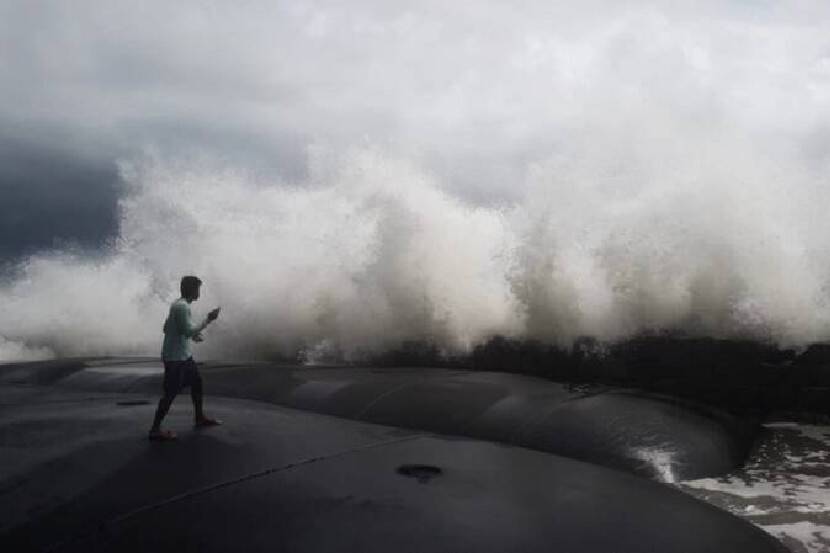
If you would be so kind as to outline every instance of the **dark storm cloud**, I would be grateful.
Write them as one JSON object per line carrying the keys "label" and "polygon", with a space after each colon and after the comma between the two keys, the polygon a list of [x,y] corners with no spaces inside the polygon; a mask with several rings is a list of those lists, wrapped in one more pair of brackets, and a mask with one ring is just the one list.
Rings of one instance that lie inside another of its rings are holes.
{"label": "dark storm cloud", "polygon": [[8,138],[0,139],[0,255],[0,261],[8,261],[33,252],[58,246],[85,249],[99,249],[107,240],[115,237],[117,230],[117,202],[121,185],[114,163],[85,160],[76,155],[47,148],[42,145],[16,142]]}
{"label": "dark storm cloud", "polygon": [[[566,342],[581,334],[611,339],[645,330],[677,328],[720,336],[747,333],[800,343],[827,336],[829,255],[827,122],[830,118],[830,3],[818,0],[779,2],[731,0],[673,1],[429,0],[59,1],[0,1],[0,130],[3,136],[3,255],[16,255],[68,241],[93,250],[117,234],[116,247],[94,260],[57,251],[27,258],[12,278],[1,278],[0,357],[18,358],[37,345],[57,354],[155,351],[159,330],[146,322],[162,317],[177,276],[194,272],[212,283],[206,292],[235,307],[237,334],[214,344],[217,351],[260,352],[303,345],[370,351],[397,340],[436,336],[449,347],[466,347],[494,333]],[[114,317],[101,320],[97,299],[106,294]]]}
{"label": "dark storm cloud", "polygon": [[341,149],[366,142],[425,166],[451,193],[473,203],[490,204],[523,197],[521,186],[529,166],[561,154],[585,135],[607,135],[591,129],[638,124],[639,117],[719,122],[726,115],[736,121],[802,132],[804,116],[815,120],[829,109],[821,94],[827,87],[826,34],[827,4],[806,2],[793,9],[762,2],[698,2],[692,10],[674,2],[476,2],[309,1],[305,2],[137,2],[77,0],[72,2],[11,0],[0,5],[0,126],[14,143],[5,149],[4,203],[17,214],[38,206],[52,214],[63,201],[91,216],[57,219],[51,230],[5,225],[3,255],[14,255],[57,238],[95,244],[111,234],[116,179],[112,173],[116,161],[138,157],[148,149],[173,159],[195,155],[272,176],[278,182],[304,179],[309,145]]}

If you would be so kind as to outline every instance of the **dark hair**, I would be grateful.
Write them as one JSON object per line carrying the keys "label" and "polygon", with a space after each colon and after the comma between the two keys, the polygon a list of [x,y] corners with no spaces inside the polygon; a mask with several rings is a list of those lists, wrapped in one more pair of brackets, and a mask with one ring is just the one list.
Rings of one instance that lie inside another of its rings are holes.
{"label": "dark hair", "polygon": [[181,293],[184,298],[192,295],[188,292],[195,292],[201,286],[202,282],[199,278],[195,276],[189,275],[190,276],[185,276],[181,279],[180,288]]}

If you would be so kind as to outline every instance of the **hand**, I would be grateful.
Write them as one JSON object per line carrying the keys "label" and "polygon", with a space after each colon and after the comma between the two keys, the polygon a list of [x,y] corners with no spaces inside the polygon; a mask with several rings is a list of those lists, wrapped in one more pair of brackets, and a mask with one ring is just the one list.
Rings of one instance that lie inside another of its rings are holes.
{"label": "hand", "polygon": [[221,308],[219,307],[218,307],[208,313],[207,317],[208,321],[213,321],[217,319]]}
{"label": "hand", "polygon": [[193,341],[196,342],[201,342],[204,340],[203,336],[199,333],[193,336]]}

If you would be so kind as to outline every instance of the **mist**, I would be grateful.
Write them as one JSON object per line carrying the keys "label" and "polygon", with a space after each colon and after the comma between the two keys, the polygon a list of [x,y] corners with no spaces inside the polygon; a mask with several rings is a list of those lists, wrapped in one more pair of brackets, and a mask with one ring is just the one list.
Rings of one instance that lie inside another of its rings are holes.
{"label": "mist", "polygon": [[[22,224],[0,287],[0,360],[76,355],[158,354],[163,320],[183,274],[197,274],[205,283],[194,315],[221,304],[223,314],[198,350],[199,357],[252,358],[332,350],[351,360],[413,340],[426,340],[449,352],[464,351],[496,334],[565,345],[583,334],[614,342],[643,332],[678,331],[688,335],[753,338],[793,346],[826,339],[830,320],[830,223],[825,213],[830,197],[830,9],[822,2],[703,2],[688,10],[673,3],[498,4],[382,3],[249,3],[233,9],[212,4],[11,3],[4,6],[4,33],[0,145],[24,142],[113,168],[117,201],[92,251],[64,246],[25,248],[27,226]],[[17,198],[31,188],[22,169],[11,184]],[[93,182],[69,185],[79,195],[94,193]]]}

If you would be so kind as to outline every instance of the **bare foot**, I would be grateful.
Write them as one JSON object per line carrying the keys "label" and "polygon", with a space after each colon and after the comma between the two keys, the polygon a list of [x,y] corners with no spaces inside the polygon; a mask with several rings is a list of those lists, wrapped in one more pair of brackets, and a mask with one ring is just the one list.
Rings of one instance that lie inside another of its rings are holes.
{"label": "bare foot", "polygon": [[172,441],[177,439],[177,435],[175,432],[168,430],[151,430],[148,435],[148,439],[152,441]]}
{"label": "bare foot", "polygon": [[198,418],[194,421],[194,426],[198,428],[207,427],[218,426],[222,424],[222,421],[205,416]]}

